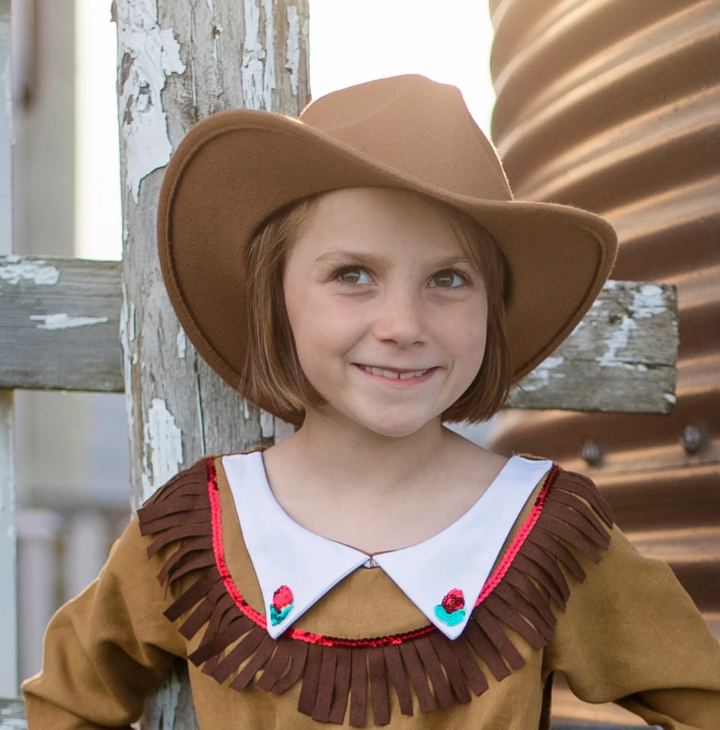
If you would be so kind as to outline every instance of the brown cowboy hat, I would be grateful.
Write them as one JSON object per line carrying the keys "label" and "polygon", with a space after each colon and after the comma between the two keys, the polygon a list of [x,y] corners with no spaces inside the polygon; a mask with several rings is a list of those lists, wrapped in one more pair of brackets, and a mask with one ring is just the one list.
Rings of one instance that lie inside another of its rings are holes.
{"label": "brown cowboy hat", "polygon": [[409,189],[436,198],[468,213],[490,232],[507,258],[511,273],[511,289],[506,312],[514,383],[542,362],[571,332],[593,303],[610,271],[616,252],[616,235],[610,224],[596,215],[567,206],[515,201],[495,150],[471,118],[459,89],[416,75],[406,75],[368,82],[328,94],[309,105],[298,118],[245,109],[221,112],[199,122],[180,143],[167,168],[160,195],[158,217],[159,258],[169,296],[183,328],[201,355],[228,384],[239,391],[247,343],[242,251],[260,224],[273,212],[291,202],[307,196],[344,187],[381,186]]}

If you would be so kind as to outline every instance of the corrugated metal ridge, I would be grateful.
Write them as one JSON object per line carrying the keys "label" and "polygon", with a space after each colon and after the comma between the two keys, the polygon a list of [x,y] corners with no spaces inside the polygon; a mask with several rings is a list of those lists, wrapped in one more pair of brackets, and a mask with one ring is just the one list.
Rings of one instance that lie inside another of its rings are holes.
{"label": "corrugated metal ridge", "polygon": [[[678,288],[680,344],[676,408],[671,416],[631,415],[547,411],[506,413],[492,445],[503,453],[523,451],[555,459],[565,467],[592,477],[613,506],[619,523],[643,553],[666,560],[701,609],[712,630],[720,637],[720,270],[720,4],[715,0],[490,0],[496,32],[491,65],[499,95],[493,118],[492,133],[517,198],[573,204],[602,214],[617,228],[620,244],[614,278],[674,283]],[[566,719],[620,719],[612,708],[584,706],[560,688],[555,705]]]}
{"label": "corrugated metal ridge", "polygon": [[[545,2],[541,0],[503,0],[499,2],[491,0],[489,4],[491,19],[499,43],[493,54],[492,67],[493,75],[497,76],[522,53],[522,49],[536,42],[540,37],[558,27],[564,28],[570,33],[579,26],[590,22],[595,29],[605,16],[617,19],[612,29],[620,37],[646,26],[650,19],[645,15],[638,16],[637,9],[644,0],[637,0],[632,4],[619,0],[602,0],[589,6],[585,0],[567,0],[556,2]],[[690,6],[697,4],[697,0],[651,0],[650,4],[645,2],[646,10],[661,19],[671,12],[679,12],[684,4]],[[628,15],[623,11],[633,11]]]}
{"label": "corrugated metal ridge", "polygon": [[[579,38],[575,27],[571,24],[564,28],[566,33],[559,33],[557,26],[550,32],[538,36],[535,42],[522,46],[515,57],[500,70],[493,63],[494,82],[498,97],[493,116],[493,136],[502,150],[507,127],[515,129],[521,122],[565,99],[587,94],[583,89],[588,88],[598,93],[631,77],[653,74],[655,68],[670,56],[676,64],[703,40],[711,42],[717,31],[707,17],[712,11],[709,3],[693,3],[687,8],[668,17],[658,14],[650,25],[633,28],[633,24],[623,25],[617,13],[623,9],[642,24],[646,21],[636,5],[618,0],[600,6],[608,11],[606,19],[593,13],[586,18],[588,39]],[[503,41],[502,31],[498,27],[493,54]],[[627,84],[628,104],[632,108],[632,86]],[[649,87],[636,83],[634,91],[641,92]],[[690,83],[697,78],[697,69],[685,82]],[[710,80],[713,69],[708,67],[704,79]],[[665,66],[664,73],[673,73],[673,69]],[[656,10],[663,10],[660,3],[652,7]],[[585,8],[597,5],[584,1]],[[688,87],[678,86],[677,92],[683,91]]]}
{"label": "corrugated metal ridge", "polygon": [[[606,129],[593,136],[579,139],[574,146],[564,145],[562,152],[551,157],[535,155],[535,166],[529,169],[517,194],[522,197],[545,200],[567,200],[571,196],[582,195],[585,188],[592,187],[595,194],[595,176],[621,175],[620,167],[630,161],[635,168],[643,158],[650,158],[650,165],[662,164],[662,156],[674,154],[668,147],[685,147],[688,171],[684,175],[690,181],[695,181],[692,154],[702,155],[696,164],[707,165],[704,141],[715,139],[718,123],[717,110],[720,103],[720,85],[705,94],[698,93],[675,100],[671,103],[623,121],[613,126],[610,135]],[[638,195],[642,195],[647,187],[659,192],[667,191],[667,181],[659,175],[637,189]],[[609,205],[622,204],[623,198],[608,197]],[[534,162],[525,157],[524,165]],[[530,140],[525,140],[522,147],[527,147]],[[679,177],[676,170],[672,183]]]}

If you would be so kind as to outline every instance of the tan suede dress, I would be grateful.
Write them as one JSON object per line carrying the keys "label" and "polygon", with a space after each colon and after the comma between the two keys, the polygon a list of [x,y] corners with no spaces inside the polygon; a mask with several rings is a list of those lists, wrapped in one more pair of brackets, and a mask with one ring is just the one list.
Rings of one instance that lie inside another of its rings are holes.
{"label": "tan suede dress", "polygon": [[23,684],[29,730],[77,730],[128,726],[140,717],[145,697],[153,691],[178,656],[187,661],[200,730],[300,730],[325,725],[494,730],[535,730],[548,725],[548,681],[554,671],[563,671],[574,694],[588,702],[616,702],[651,723],[674,729],[720,730],[720,649],[692,602],[664,562],[642,558],[613,523],[608,506],[589,479],[554,467],[536,488],[516,522],[460,638],[452,641],[439,632],[379,568],[356,570],[325,595],[276,641],[264,630],[262,596],[243,537],[220,457],[207,457],[179,474],[149,500],[115,545],[99,577],[81,595],[60,609],[47,628],[43,671]]}

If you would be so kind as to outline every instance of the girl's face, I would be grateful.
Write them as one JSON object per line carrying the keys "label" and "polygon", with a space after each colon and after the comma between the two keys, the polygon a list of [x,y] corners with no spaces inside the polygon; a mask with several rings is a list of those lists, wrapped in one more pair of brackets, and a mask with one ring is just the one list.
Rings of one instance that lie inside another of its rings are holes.
{"label": "girl's face", "polygon": [[348,420],[381,435],[396,437],[411,435],[442,414],[470,385],[482,364],[486,339],[487,303],[483,279],[461,246],[443,212],[412,192],[386,188],[346,188],[326,194],[317,201],[288,255],[284,277],[284,294],[299,359],[306,377],[327,402],[321,413],[344,423]]}

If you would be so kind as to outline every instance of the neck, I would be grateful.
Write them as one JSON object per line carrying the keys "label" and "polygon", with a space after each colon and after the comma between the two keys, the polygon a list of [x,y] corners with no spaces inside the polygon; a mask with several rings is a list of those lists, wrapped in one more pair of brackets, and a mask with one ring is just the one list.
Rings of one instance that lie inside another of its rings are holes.
{"label": "neck", "polygon": [[310,412],[303,425],[295,435],[275,448],[279,457],[283,451],[318,487],[337,492],[345,492],[356,496],[363,495],[365,499],[374,495],[380,498],[390,493],[395,494],[423,482],[436,471],[444,448],[453,435],[443,427],[440,418],[432,420],[415,433],[402,437],[388,437],[352,424],[343,427],[334,419]]}

